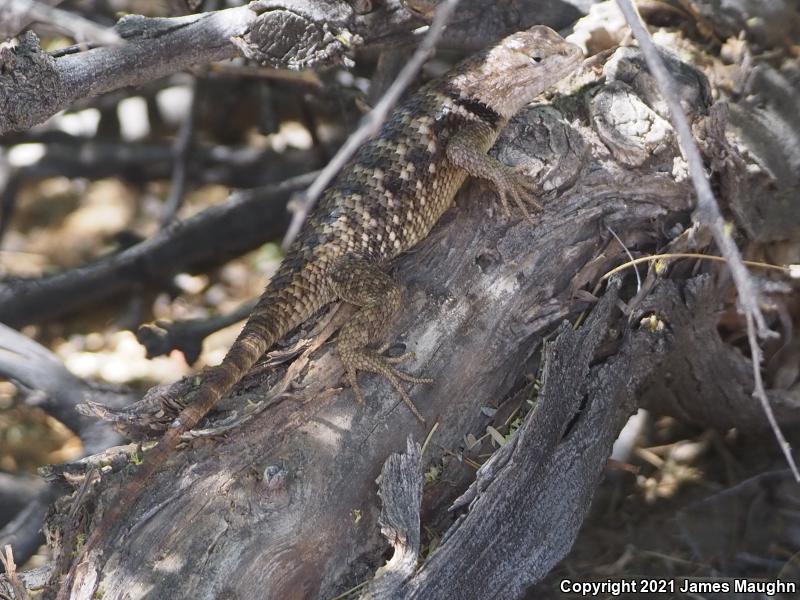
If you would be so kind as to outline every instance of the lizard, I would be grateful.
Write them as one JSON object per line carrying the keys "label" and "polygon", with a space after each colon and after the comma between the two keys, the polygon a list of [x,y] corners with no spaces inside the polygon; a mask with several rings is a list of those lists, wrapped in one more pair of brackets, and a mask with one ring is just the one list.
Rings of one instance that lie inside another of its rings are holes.
{"label": "lizard", "polygon": [[105,538],[144,492],[151,477],[166,461],[184,433],[194,428],[222,397],[230,391],[271,346],[330,302],[341,300],[359,308],[338,332],[337,350],[357,402],[365,402],[356,376],[360,370],[385,376],[417,418],[424,420],[400,382],[424,383],[432,380],[410,376],[393,365],[413,359],[413,352],[392,358],[373,348],[387,324],[402,306],[401,289],[385,271],[386,264],[424,239],[453,201],[457,191],[470,175],[493,183],[506,216],[513,204],[527,215],[535,187],[526,176],[487,154],[510,119],[526,105],[579,67],[583,52],[546,26],[536,26],[513,34],[460,63],[443,76],[424,85],[394,110],[375,137],[363,144],[327,188],[220,365],[207,368],[188,402],[169,392],[155,395],[155,402],[170,421],[161,439],[147,454],[130,481],[125,484],[90,535],[65,580],[63,590],[68,588],[77,565]]}

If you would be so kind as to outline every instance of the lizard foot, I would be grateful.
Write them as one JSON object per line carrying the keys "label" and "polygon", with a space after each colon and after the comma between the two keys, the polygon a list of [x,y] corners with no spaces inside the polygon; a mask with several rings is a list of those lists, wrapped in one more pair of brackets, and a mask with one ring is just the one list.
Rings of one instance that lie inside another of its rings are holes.
{"label": "lizard foot", "polygon": [[418,420],[424,424],[424,419],[412,401],[400,382],[421,383],[431,383],[430,379],[413,377],[391,366],[414,359],[414,353],[410,352],[397,357],[388,357],[382,354],[388,349],[389,344],[382,345],[377,351],[368,347],[379,339],[387,324],[398,311],[402,304],[402,294],[396,283],[376,265],[357,257],[341,258],[331,272],[331,286],[335,294],[343,300],[361,308],[341,328],[337,342],[338,352],[344,366],[347,378],[359,403],[364,404],[364,397],[357,380],[357,371],[366,371],[381,375],[389,381]]}
{"label": "lizard foot", "polygon": [[540,191],[539,186],[528,176],[506,165],[502,165],[503,168],[499,168],[494,175],[492,181],[496,188],[503,209],[507,217],[511,214],[510,207],[511,203],[522,210],[525,217],[530,223],[535,224],[529,209],[531,205],[537,210],[544,209],[534,198],[534,194]]}
{"label": "lizard foot", "polygon": [[387,345],[377,352],[368,350],[357,350],[353,349],[340,354],[344,365],[348,381],[359,404],[364,404],[364,396],[357,379],[357,371],[365,371],[375,373],[385,377],[392,385],[400,395],[404,402],[419,421],[425,425],[425,420],[414,404],[401,384],[400,380],[412,383],[419,384],[433,383],[432,379],[414,377],[396,369],[390,365],[409,361],[416,357],[412,351],[397,357],[387,357],[380,353],[388,347]]}

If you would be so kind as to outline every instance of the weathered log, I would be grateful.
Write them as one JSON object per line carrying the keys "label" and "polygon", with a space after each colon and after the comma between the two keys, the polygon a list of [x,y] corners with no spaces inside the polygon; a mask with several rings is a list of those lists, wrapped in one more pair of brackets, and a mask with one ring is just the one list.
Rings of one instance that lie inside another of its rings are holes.
{"label": "weathered log", "polygon": [[[481,467],[473,484],[454,504],[455,508],[469,504],[469,511],[448,530],[441,545],[412,578],[396,583],[390,577],[376,578],[375,587],[381,586],[381,591],[365,598],[518,598],[525,588],[547,574],[571,547],[588,510],[615,438],[636,406],[636,391],[643,378],[657,368],[659,356],[667,349],[657,335],[644,328],[633,328],[619,352],[592,367],[598,349],[607,338],[610,324],[618,320],[614,310],[618,288],[609,289],[586,323],[576,331],[568,324],[563,324],[555,341],[545,345],[542,390],[534,411],[514,436]],[[640,360],[646,354],[651,361]]]}
{"label": "weathered log", "polygon": [[[513,122],[496,147],[502,161],[522,166],[542,183],[546,208],[536,225],[497,214],[490,189],[471,183],[429,238],[396,263],[394,274],[407,287],[406,304],[391,333],[419,358],[408,370],[435,377],[434,385],[413,388],[412,398],[430,423],[438,422],[422,467],[438,461],[446,451],[458,451],[467,433],[481,434],[489,420],[480,407],[495,405],[524,386],[525,374],[536,371],[538,349],[564,319],[591,308],[589,320],[575,332],[562,333],[550,354],[540,406],[482,472],[469,496],[473,506],[416,575],[404,570],[394,597],[485,597],[487,589],[515,595],[543,574],[569,547],[601,475],[610,444],[634,404],[640,382],[663,375],[662,365],[678,359],[686,322],[678,317],[702,285],[711,286],[710,298],[725,287],[722,279],[669,283],[652,270],[646,289],[651,298],[628,305],[609,294],[593,309],[595,284],[603,273],[626,258],[612,230],[632,253],[652,252],[681,238],[693,204],[669,126],[650,102],[646,79],[628,78],[638,63],[624,50],[606,71],[607,81],[558,100],[555,106],[533,107]],[[242,425],[221,438],[195,440],[152,481],[152,491],[120,527],[118,536],[81,566],[80,575],[87,583],[97,577],[106,598],[129,596],[328,598],[371,578],[381,549],[375,479],[388,455],[406,448],[408,434],[420,442],[427,434],[385,382],[362,375],[368,405],[356,406],[349,390],[334,388],[342,373],[336,354],[328,346],[314,353],[298,374],[292,395],[271,396],[283,371],[257,372],[247,379],[226,406],[241,411],[250,400],[262,403]],[[680,79],[697,127],[706,122],[706,87],[701,76]],[[104,476],[96,495],[83,494],[83,509],[97,514],[116,493],[121,475]],[[712,140],[720,128],[710,126],[707,150],[719,177],[744,163],[719,158]],[[530,569],[513,577],[501,565],[517,551]],[[444,508],[453,497],[441,494],[433,510]],[[73,525],[64,518],[51,522],[53,529]],[[713,323],[714,309],[710,300],[704,317]],[[729,147],[727,159],[746,160]],[[629,299],[635,292],[623,287],[619,298]],[[718,272],[718,266],[701,263],[699,269]],[[493,525],[505,533],[491,536]],[[460,491],[470,482],[456,481]]]}
{"label": "weathered log", "polygon": [[[439,422],[428,460],[437,460],[443,448],[459,448],[466,433],[482,431],[487,421],[479,407],[495,403],[514,389],[542,341],[565,318],[584,310],[591,303],[575,294],[624,256],[609,227],[632,248],[654,248],[664,242],[664,231],[690,214],[690,187],[670,174],[676,151],[667,134],[646,163],[633,167],[617,161],[594,130],[581,119],[583,103],[599,102],[589,89],[559,103],[560,111],[550,106],[533,107],[511,124],[497,148],[502,159],[535,174],[549,198],[537,224],[498,215],[489,189],[472,183],[420,248],[397,261],[396,276],[406,287],[406,305],[391,333],[419,358],[408,370],[433,376],[435,384],[413,389],[413,398],[430,423]],[[149,593],[209,597],[232,593],[239,597],[327,597],[367,577],[381,543],[376,523],[378,513],[374,482],[387,455],[405,447],[408,433],[421,440],[426,432],[384,383],[369,376],[361,377],[370,401],[364,408],[354,404],[350,390],[331,390],[342,374],[339,363],[330,347],[318,353],[296,381],[299,391],[272,404],[225,439],[196,443],[176,456],[152,483],[153,491],[132,514],[118,538],[81,569],[88,581],[98,573],[107,598]],[[247,399],[264,399],[277,372],[249,379]],[[115,493],[117,485],[106,482],[98,499],[100,508]],[[575,468],[574,478],[592,470],[596,479],[603,461],[594,456],[593,469]],[[619,417],[603,425],[604,439],[612,439]],[[638,101],[625,89],[625,102]]]}

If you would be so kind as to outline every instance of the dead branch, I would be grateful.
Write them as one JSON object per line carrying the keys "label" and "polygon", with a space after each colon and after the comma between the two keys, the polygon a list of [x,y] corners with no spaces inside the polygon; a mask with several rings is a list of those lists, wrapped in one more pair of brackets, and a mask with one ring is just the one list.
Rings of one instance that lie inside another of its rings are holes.
{"label": "dead branch", "polygon": [[800,472],[794,460],[790,447],[777,422],[765,390],[761,375],[762,352],[757,339],[775,335],[767,326],[760,304],[760,294],[742,261],[741,253],[726,228],[726,224],[712,190],[699,149],[695,141],[688,118],[684,110],[675,84],[657,50],[642,20],[629,0],[616,0],[639,44],[650,71],[656,80],[659,90],[669,108],[670,115],[682,152],[688,163],[689,171],[697,196],[697,206],[695,217],[700,223],[709,228],[720,251],[726,260],[736,286],[738,303],[746,319],[753,374],[753,396],[758,399],[775,437],[798,483],[800,483]]}
{"label": "dead branch", "polygon": [[[82,416],[74,409],[77,405],[88,400],[92,400],[120,408],[137,399],[139,395],[118,390],[106,389],[82,380],[69,372],[54,354],[39,344],[0,322],[0,378],[10,380],[27,392],[26,402],[40,408],[66,425],[82,440],[84,456],[94,454],[121,442],[121,438],[108,424]],[[57,491],[51,486],[44,485],[37,479],[38,484],[19,488],[29,490],[27,501],[17,508],[0,530],[0,547],[9,544],[13,546],[17,560],[24,562],[45,542],[41,528],[50,504],[57,495]],[[15,504],[7,497],[2,504],[9,509]]]}
{"label": "dead branch", "polygon": [[[32,164],[16,169],[13,176],[19,181],[30,182],[54,176],[95,180],[115,176],[125,181],[137,184],[155,180],[169,179],[171,174],[170,166],[174,153],[170,144],[137,142],[115,142],[91,140],[63,136],[58,140],[43,141],[43,155]],[[309,151],[289,151],[279,154],[271,149],[256,149],[244,147],[200,144],[192,148],[192,155],[187,165],[187,179],[195,185],[216,183],[238,188],[265,186],[308,171],[318,162],[316,153]],[[30,143],[38,143],[34,137]]]}
{"label": "dead branch", "polygon": [[15,326],[55,317],[122,293],[129,293],[151,283],[161,283],[176,273],[223,262],[257,247],[272,238],[279,236],[288,220],[285,205],[291,192],[308,184],[313,173],[274,186],[235,193],[227,202],[165,229],[150,239],[100,261],[43,278],[7,280],[0,285],[0,312],[5,323]]}
{"label": "dead branch", "polygon": [[[410,30],[425,23],[402,5],[399,0],[389,0],[366,14],[357,14],[350,3],[340,0],[323,3],[311,3],[300,0],[281,1],[259,0],[246,6],[166,19],[152,19],[134,15],[123,18],[114,29],[126,44],[62,55],[54,59],[42,51],[34,34],[25,33],[0,73],[0,104],[8,109],[0,113],[0,134],[27,128],[41,122],[80,99],[128,86],[141,84],[194,66],[232,58],[241,55],[271,67],[298,70],[340,62],[355,46],[384,47],[408,42]],[[511,32],[539,22],[561,28],[581,14],[555,0],[525,0],[519,4],[516,22],[510,22],[504,8],[478,0],[462,2],[459,25],[443,39],[447,45],[470,49],[482,46]]]}
{"label": "dead branch", "polygon": [[136,334],[139,341],[146,349],[148,358],[169,354],[174,349],[181,350],[188,364],[193,364],[199,357],[202,347],[203,340],[212,333],[237,322],[245,319],[249,316],[256,304],[255,299],[245,302],[229,314],[214,316],[204,319],[189,319],[170,322],[160,320],[140,326]]}
{"label": "dead branch", "polygon": [[[7,0],[2,10],[0,37],[5,38],[16,36],[20,30],[19,25],[26,26],[31,22],[43,22],[54,26],[60,31],[68,33],[80,42],[91,42],[108,45],[119,44],[122,40],[118,34],[76,14],[33,0]],[[11,24],[17,25],[9,28]]]}
{"label": "dead branch", "polygon": [[54,354],[39,344],[8,326],[0,324],[0,377],[16,383],[31,393],[31,402],[72,429],[81,438],[87,453],[95,453],[119,442],[119,437],[106,425],[81,416],[75,410],[75,406],[93,397],[96,401],[122,406],[137,398],[135,395],[103,389],[89,384],[69,372]]}

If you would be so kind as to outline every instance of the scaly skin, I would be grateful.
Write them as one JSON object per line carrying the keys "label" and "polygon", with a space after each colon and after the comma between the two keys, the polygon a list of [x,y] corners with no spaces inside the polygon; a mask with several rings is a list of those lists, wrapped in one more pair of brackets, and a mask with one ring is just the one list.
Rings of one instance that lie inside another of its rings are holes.
{"label": "scaly skin", "polygon": [[418,419],[423,420],[399,381],[426,382],[397,370],[393,365],[412,355],[391,359],[368,347],[380,340],[387,323],[401,307],[400,289],[383,270],[388,262],[424,239],[443,213],[451,206],[454,196],[469,175],[491,180],[507,213],[511,203],[527,211],[532,186],[524,177],[486,154],[510,118],[524,106],[580,65],[581,51],[548,28],[539,26],[509,36],[498,44],[462,62],[443,77],[424,86],[394,111],[377,136],[361,147],[328,188],[222,363],[207,370],[197,391],[188,401],[168,392],[155,402],[168,413],[181,411],[93,531],[61,589],[68,590],[76,565],[109,534],[147,487],[150,478],[173,451],[183,433],[193,428],[272,345],[328,303],[340,298],[361,308],[340,330],[337,348],[357,400],[364,402],[356,377],[359,370],[386,376]]}

